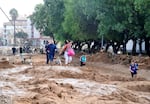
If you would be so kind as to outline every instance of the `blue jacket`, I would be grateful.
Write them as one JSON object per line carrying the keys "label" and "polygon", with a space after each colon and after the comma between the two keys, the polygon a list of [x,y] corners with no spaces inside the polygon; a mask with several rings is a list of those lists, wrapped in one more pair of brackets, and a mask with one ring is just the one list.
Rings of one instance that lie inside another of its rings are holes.
{"label": "blue jacket", "polygon": [[47,50],[49,54],[54,55],[55,53],[55,51],[57,48],[55,44],[50,44],[47,46]]}
{"label": "blue jacket", "polygon": [[130,70],[134,72],[137,72],[138,68],[138,64],[137,63],[135,64],[130,64]]}

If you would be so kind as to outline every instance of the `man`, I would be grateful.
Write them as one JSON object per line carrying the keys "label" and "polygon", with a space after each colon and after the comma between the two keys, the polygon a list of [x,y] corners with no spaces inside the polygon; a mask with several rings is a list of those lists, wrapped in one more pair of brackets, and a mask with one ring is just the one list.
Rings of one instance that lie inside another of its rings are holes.
{"label": "man", "polygon": [[22,52],[23,54],[23,48],[20,46],[19,50],[20,54],[21,61],[23,64],[23,57]]}
{"label": "man", "polygon": [[14,47],[13,46],[12,51],[13,55],[17,54],[16,53],[16,48]]}
{"label": "man", "polygon": [[55,51],[57,48],[53,41],[51,40],[48,45],[47,48],[48,58],[47,63],[48,65],[49,59],[52,64],[55,54]]}

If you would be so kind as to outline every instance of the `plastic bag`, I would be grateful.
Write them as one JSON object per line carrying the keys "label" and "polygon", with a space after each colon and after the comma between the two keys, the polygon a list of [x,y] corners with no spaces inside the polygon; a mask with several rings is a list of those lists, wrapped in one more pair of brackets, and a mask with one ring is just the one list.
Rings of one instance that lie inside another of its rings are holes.
{"label": "plastic bag", "polygon": [[74,56],[75,54],[74,50],[71,48],[69,48],[67,52],[68,52],[68,56]]}

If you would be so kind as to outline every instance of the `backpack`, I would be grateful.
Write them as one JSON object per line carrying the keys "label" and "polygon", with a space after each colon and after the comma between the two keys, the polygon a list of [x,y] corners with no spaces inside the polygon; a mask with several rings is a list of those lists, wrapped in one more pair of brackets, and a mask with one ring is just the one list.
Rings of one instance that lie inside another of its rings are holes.
{"label": "backpack", "polygon": [[81,62],[86,62],[86,56],[84,55],[82,56],[81,57]]}

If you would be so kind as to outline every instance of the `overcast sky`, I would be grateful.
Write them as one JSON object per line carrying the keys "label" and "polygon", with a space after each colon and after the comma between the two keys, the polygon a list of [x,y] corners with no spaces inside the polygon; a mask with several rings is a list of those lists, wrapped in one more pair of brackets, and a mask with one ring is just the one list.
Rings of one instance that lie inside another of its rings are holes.
{"label": "overcast sky", "polygon": [[[43,0],[0,0],[0,6],[9,17],[10,17],[9,11],[13,8],[15,8],[18,12],[19,15],[27,15],[32,14],[32,13],[34,10],[35,5],[41,3],[43,3]],[[8,22],[8,20],[4,14],[3,14],[1,10],[0,11],[0,27],[3,27],[3,22]]]}

